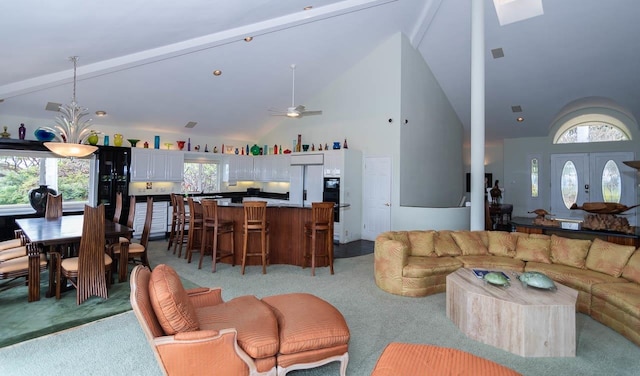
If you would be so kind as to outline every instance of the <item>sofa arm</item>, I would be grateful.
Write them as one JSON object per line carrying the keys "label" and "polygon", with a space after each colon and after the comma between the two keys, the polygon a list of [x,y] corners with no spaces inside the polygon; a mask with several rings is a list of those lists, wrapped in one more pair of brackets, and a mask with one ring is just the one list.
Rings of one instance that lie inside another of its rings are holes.
{"label": "sofa arm", "polygon": [[208,330],[180,333],[173,336],[157,337],[153,344],[160,363],[168,375],[188,374],[193,375],[243,375],[256,374],[256,366],[252,358],[247,355],[237,344],[237,333],[235,329],[224,329],[219,331]]}
{"label": "sofa arm", "polygon": [[375,240],[374,253],[374,272],[376,284],[383,290],[393,293],[400,294],[402,290],[402,281],[403,269],[407,262],[410,251],[410,245],[407,237],[397,232],[386,232],[379,235]]}
{"label": "sofa arm", "polygon": [[186,291],[189,298],[193,304],[194,308],[198,308],[220,304],[224,302],[221,295],[221,288],[213,288],[197,287],[199,288],[187,289]]}

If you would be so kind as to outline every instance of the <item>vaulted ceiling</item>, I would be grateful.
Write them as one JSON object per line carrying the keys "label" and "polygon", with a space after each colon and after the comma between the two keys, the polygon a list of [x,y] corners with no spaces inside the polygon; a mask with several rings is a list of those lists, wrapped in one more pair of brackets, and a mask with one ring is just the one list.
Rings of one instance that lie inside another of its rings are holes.
{"label": "vaulted ceiling", "polygon": [[[198,122],[189,134],[253,141],[282,121],[305,121],[270,116],[269,108],[283,110],[291,105],[291,64],[296,64],[296,102],[313,109],[313,97],[391,35],[402,31],[425,58],[468,132],[470,124],[470,0],[244,0],[240,1],[206,0],[165,1],[113,0],[108,2],[65,0],[38,2],[29,0],[1,2],[0,95],[0,126],[10,118],[40,119],[35,126],[44,125],[56,115],[44,109],[48,102],[67,103],[71,100],[73,71],[69,56],[79,55],[77,101],[92,112],[104,109],[109,115],[92,119],[98,124],[182,133],[187,122]],[[614,101],[640,119],[640,43],[639,2],[635,0],[543,0],[544,15],[503,26],[499,24],[492,0],[485,0],[486,139],[490,141],[516,137],[545,136],[555,115],[567,103],[582,97],[604,97]],[[505,57],[493,59],[491,49],[502,49]],[[522,106],[523,113],[512,113],[512,106]],[[221,76],[213,76],[213,70],[222,70]],[[525,122],[514,121],[520,115]]]}

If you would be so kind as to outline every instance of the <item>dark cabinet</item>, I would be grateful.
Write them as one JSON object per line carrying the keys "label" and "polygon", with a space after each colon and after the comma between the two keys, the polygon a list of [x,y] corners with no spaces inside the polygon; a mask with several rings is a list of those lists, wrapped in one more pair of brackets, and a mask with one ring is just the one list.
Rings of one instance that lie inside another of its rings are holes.
{"label": "dark cabinet", "polygon": [[98,161],[97,204],[104,204],[105,208],[106,218],[112,219],[115,211],[116,193],[123,192],[123,208],[121,216],[121,223],[125,222],[128,215],[129,201],[128,187],[130,179],[131,148],[127,147],[100,146],[98,152]]}

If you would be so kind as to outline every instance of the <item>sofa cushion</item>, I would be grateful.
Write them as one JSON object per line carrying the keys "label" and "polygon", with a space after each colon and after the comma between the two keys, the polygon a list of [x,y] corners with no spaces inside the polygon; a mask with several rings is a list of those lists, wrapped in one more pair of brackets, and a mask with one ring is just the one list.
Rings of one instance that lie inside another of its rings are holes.
{"label": "sofa cushion", "polygon": [[434,249],[434,239],[435,231],[431,230],[429,231],[409,231],[408,234],[409,241],[411,245],[411,255],[416,256],[436,256]]}
{"label": "sofa cushion", "polygon": [[276,317],[269,306],[254,296],[241,296],[220,304],[201,308],[195,310],[202,330],[219,330],[233,328],[237,331],[237,340],[240,347],[253,358],[263,358],[276,355],[279,347],[278,326]]}
{"label": "sofa cushion", "polygon": [[586,269],[581,269],[559,264],[552,264],[533,262],[526,262],[525,271],[533,271],[540,272],[557,282],[583,292],[590,293],[592,286],[601,283],[627,283],[624,279],[616,278],[606,274]]}
{"label": "sofa cushion", "polygon": [[640,285],[633,283],[605,283],[594,285],[592,289],[592,294],[597,297],[620,309],[633,317],[640,318]]}
{"label": "sofa cushion", "polygon": [[402,277],[413,278],[422,278],[435,275],[448,274],[463,266],[462,262],[453,257],[429,257],[409,256],[407,265],[403,268]]}
{"label": "sofa cushion", "polygon": [[462,252],[454,240],[451,235],[454,231],[446,230],[442,230],[436,232],[434,239],[434,249],[437,256],[454,256],[462,254]]}
{"label": "sofa cushion", "polygon": [[629,246],[612,243],[596,238],[590,248],[586,261],[586,266],[588,269],[608,274],[615,277],[619,277],[622,275],[622,271],[631,256],[635,250],[635,246]]}
{"label": "sofa cushion", "polygon": [[497,256],[514,257],[516,248],[517,238],[508,232],[502,231],[487,231],[489,245],[488,246],[488,252],[493,255]]}
{"label": "sofa cushion", "polygon": [[591,240],[578,239],[574,239],[551,235],[550,247],[551,261],[556,264],[571,266],[582,269],[585,269],[585,261],[591,245]]}
{"label": "sofa cushion", "polygon": [[551,263],[550,256],[550,236],[545,237],[531,236],[539,234],[530,234],[530,237],[519,237],[517,241],[515,259],[522,260],[528,262],[532,262]]}
{"label": "sofa cushion", "polygon": [[464,268],[475,268],[491,270],[509,270],[523,272],[525,264],[524,261],[515,259],[511,257],[486,255],[467,255],[469,256],[462,255],[454,257],[462,262]]}
{"label": "sofa cushion", "polygon": [[466,231],[455,231],[451,235],[462,252],[463,255],[487,255],[488,251],[478,232]]}
{"label": "sofa cushion", "polygon": [[179,277],[174,269],[164,264],[162,264],[153,269],[149,283],[149,291],[151,303],[157,318],[164,331],[168,335],[173,335],[177,333],[191,331],[199,330],[198,320],[193,306],[185,290]]}
{"label": "sofa cushion", "polygon": [[627,263],[623,269],[622,273],[622,277],[626,279],[634,282],[640,284],[640,248],[632,254]]}

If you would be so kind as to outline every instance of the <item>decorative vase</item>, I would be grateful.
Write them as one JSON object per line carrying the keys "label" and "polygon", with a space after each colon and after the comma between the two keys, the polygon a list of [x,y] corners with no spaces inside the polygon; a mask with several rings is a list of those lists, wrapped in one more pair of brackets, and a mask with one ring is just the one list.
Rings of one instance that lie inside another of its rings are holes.
{"label": "decorative vase", "polygon": [[117,148],[118,147],[122,146],[123,140],[123,135],[121,134],[114,134],[114,144]]}
{"label": "decorative vase", "polygon": [[26,132],[26,128],[24,124],[25,123],[21,123],[19,129],[19,139],[21,140],[25,140]]}
{"label": "decorative vase", "polygon": [[98,134],[94,131],[93,130],[87,140],[88,141],[90,145],[97,145],[99,139]]}
{"label": "decorative vase", "polygon": [[43,215],[45,212],[48,193],[55,195],[58,193],[55,190],[50,188],[46,185],[41,185],[37,188],[32,188],[28,193],[29,201],[31,205],[36,211],[37,215]]}

